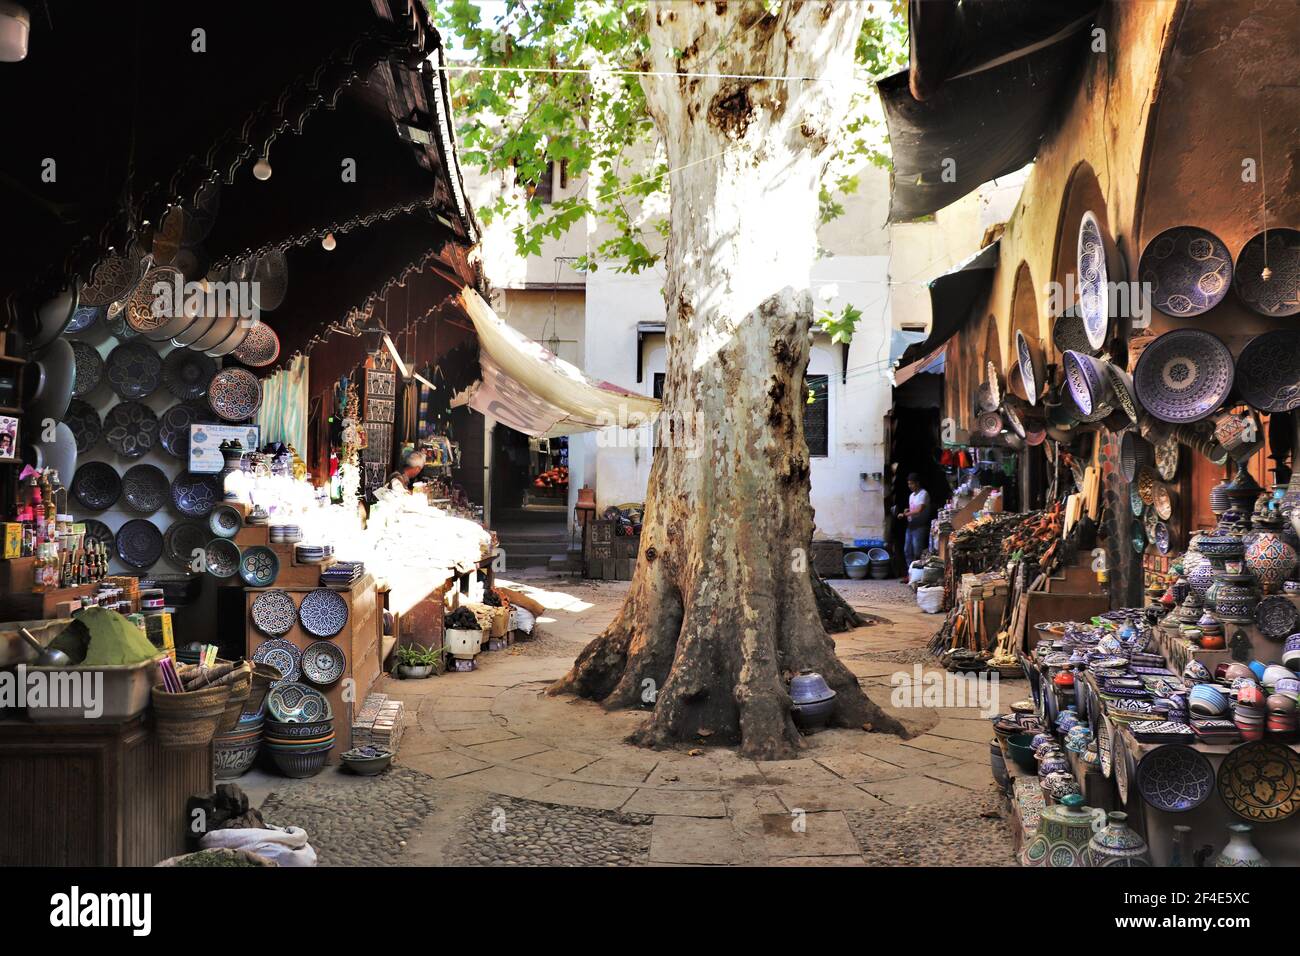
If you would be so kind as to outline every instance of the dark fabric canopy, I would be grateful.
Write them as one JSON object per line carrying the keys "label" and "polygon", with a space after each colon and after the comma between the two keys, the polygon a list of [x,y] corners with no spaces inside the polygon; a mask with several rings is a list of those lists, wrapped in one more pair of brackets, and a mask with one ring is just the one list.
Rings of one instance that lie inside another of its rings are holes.
{"label": "dark fabric canopy", "polygon": [[910,221],[936,212],[994,178],[1005,175],[1031,162],[1064,92],[1071,84],[1087,46],[1092,0],[1047,5],[1027,0],[968,0],[961,4],[934,1],[913,5],[912,68],[879,81],[894,163],[890,221]]}
{"label": "dark fabric canopy", "polygon": [[928,356],[945,343],[963,327],[975,310],[982,305],[990,289],[995,268],[999,260],[1000,239],[985,247],[950,271],[929,282],[932,316],[930,333],[924,341],[910,346],[900,359],[900,366],[906,366]]}

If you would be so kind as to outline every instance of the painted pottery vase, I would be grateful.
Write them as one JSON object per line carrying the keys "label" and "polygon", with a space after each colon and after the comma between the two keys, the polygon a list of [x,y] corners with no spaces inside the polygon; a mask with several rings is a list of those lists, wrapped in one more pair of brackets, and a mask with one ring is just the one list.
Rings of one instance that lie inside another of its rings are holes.
{"label": "painted pottery vase", "polygon": [[1050,731],[1044,730],[1036,734],[1031,741],[1031,749],[1035,755],[1040,754],[1046,747],[1055,746],[1056,742],[1054,735]]}
{"label": "painted pottery vase", "polygon": [[1229,836],[1228,843],[1214,860],[1215,867],[1267,867],[1272,865],[1254,845],[1249,836],[1253,828],[1249,824],[1241,823],[1228,824]]}
{"label": "painted pottery vase", "polygon": [[[1190,561],[1186,571],[1186,580],[1189,590],[1203,601],[1212,583],[1215,569],[1209,558],[1198,554],[1193,561]],[[1182,599],[1186,601],[1186,596]]]}
{"label": "painted pottery vase", "polygon": [[1022,865],[1036,867],[1075,867],[1087,865],[1084,858],[1094,831],[1095,812],[1083,805],[1083,796],[1073,792],[1062,797],[1059,805],[1046,807],[1041,811],[1038,828],[1021,853]]}
{"label": "painted pottery vase", "polygon": [[1221,621],[1227,623],[1250,624],[1254,623],[1254,611],[1259,602],[1259,594],[1255,587],[1253,574],[1247,573],[1233,575],[1223,574],[1216,576],[1213,607],[1215,616]]}
{"label": "painted pottery vase", "polygon": [[1086,856],[1087,865],[1094,867],[1147,867],[1152,865],[1147,844],[1139,834],[1127,825],[1127,813],[1115,811],[1107,814],[1107,824],[1091,837]]}
{"label": "painted pottery vase", "polygon": [[1255,532],[1246,549],[1245,558],[1246,566],[1256,577],[1263,593],[1270,594],[1280,592],[1282,583],[1295,572],[1298,560],[1297,553],[1281,534],[1280,525],[1274,522],[1272,527],[1265,527]]}

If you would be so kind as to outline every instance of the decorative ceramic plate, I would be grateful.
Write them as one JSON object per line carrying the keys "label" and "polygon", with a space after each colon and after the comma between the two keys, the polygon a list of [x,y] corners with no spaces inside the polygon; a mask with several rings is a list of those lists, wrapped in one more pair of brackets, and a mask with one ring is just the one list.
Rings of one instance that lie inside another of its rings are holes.
{"label": "decorative ceramic plate", "polygon": [[1134,375],[1136,391],[1143,405],[1155,418],[1175,424],[1199,421],[1214,412],[1227,398],[1234,381],[1234,365],[1231,353],[1223,342],[1213,334],[1197,329],[1178,329],[1161,335],[1146,348],[1138,359]]}
{"label": "decorative ceramic plate", "polygon": [[[298,680],[301,675],[301,661],[299,649],[288,639],[274,638],[263,642],[254,651],[253,658],[254,662],[268,664],[275,667],[281,672],[283,681],[292,682]],[[268,592],[268,594],[275,593],[285,594],[283,592]]]}
{"label": "decorative ceramic plate", "polygon": [[104,371],[104,362],[97,349],[91,344],[80,341],[70,342],[75,362],[75,371],[72,390],[75,397],[82,398],[88,395],[98,386]]}
{"label": "decorative ceramic plate", "polygon": [[190,425],[198,423],[208,423],[215,417],[205,402],[180,402],[163,413],[159,423],[159,436],[162,447],[172,456],[183,461],[188,461],[190,438]]}
{"label": "decorative ceramic plate", "polygon": [[1100,350],[1105,343],[1109,324],[1109,298],[1107,286],[1107,266],[1105,249],[1100,225],[1092,211],[1083,213],[1077,244],[1077,273],[1079,285],[1079,303],[1078,308],[1089,343],[1094,350]]}
{"label": "decorative ceramic plate", "polygon": [[1091,353],[1092,349],[1082,320],[1075,309],[1071,308],[1062,313],[1054,322],[1052,331],[1053,343],[1060,354],[1068,350]]}
{"label": "decorative ceramic plate", "polygon": [[149,451],[157,442],[159,426],[155,413],[145,405],[137,401],[124,401],[111,408],[104,419],[104,438],[115,452],[126,458],[139,458]]}
{"label": "decorative ceramic plate", "polygon": [[116,300],[122,299],[138,284],[143,273],[142,264],[138,257],[123,254],[111,256],[103,260],[94,268],[90,283],[82,289],[80,300],[83,305],[105,307]]}
{"label": "decorative ceramic plate", "polygon": [[243,526],[243,519],[238,510],[229,504],[220,504],[213,508],[208,520],[209,527],[212,534],[222,538],[234,538]]}
{"label": "decorative ceramic plate", "polygon": [[255,415],[261,403],[261,385],[256,376],[245,369],[232,368],[222,370],[212,379],[208,396],[210,405],[214,412],[226,421],[243,421]]}
{"label": "decorative ceramic plate", "polygon": [[1146,504],[1142,500],[1138,485],[1135,483],[1130,485],[1130,508],[1131,512],[1134,517],[1141,517]]}
{"label": "decorative ceramic plate", "polygon": [[1171,533],[1168,524],[1162,520],[1156,523],[1152,538],[1160,554],[1164,555],[1168,554],[1171,548]]}
{"label": "decorative ceramic plate", "polygon": [[[126,323],[136,332],[147,337],[165,338],[170,336],[161,335],[161,330],[172,323],[178,311],[184,307],[184,302],[173,302],[174,295],[171,290],[175,289],[178,282],[183,286],[184,278],[178,270],[168,265],[162,265],[149,270],[128,299],[126,307]],[[168,291],[159,293],[159,286],[165,286]]]}
{"label": "decorative ceramic plate", "polygon": [[1121,806],[1127,805],[1129,796],[1130,782],[1132,775],[1131,757],[1122,736],[1113,732],[1112,728],[1111,744],[1113,771]]}
{"label": "decorative ceramic plate", "polygon": [[[1252,310],[1267,316],[1289,316],[1300,312],[1300,231],[1288,228],[1272,228],[1256,235],[1246,242],[1239,253],[1236,264],[1234,279],[1240,299]],[[1268,277],[1263,276],[1267,267]]]}
{"label": "decorative ceramic plate", "polygon": [[278,357],[280,350],[280,340],[275,331],[264,322],[257,322],[249,330],[247,335],[238,347],[231,353],[234,358],[246,365],[253,367],[262,367],[272,364]]}
{"label": "decorative ceramic plate", "polygon": [[238,547],[231,540],[220,538],[209,540],[205,548],[205,565],[207,572],[218,578],[224,579],[232,577],[239,571],[241,555]]}
{"label": "decorative ceramic plate", "polygon": [[1104,364],[1108,383],[1115,400],[1133,424],[1137,424],[1142,412],[1136,394],[1132,376],[1115,364],[1108,362]]}
{"label": "decorative ceramic plate", "polygon": [[1168,812],[1183,812],[1191,810],[1203,803],[1215,790],[1215,774],[1212,766],[1202,754],[1190,747],[1179,744],[1169,744],[1148,752],[1137,766],[1137,788],[1143,799],[1154,808]]}
{"label": "decorative ceramic plate", "polygon": [[140,399],[152,394],[160,385],[162,374],[162,361],[157,352],[151,345],[142,341],[130,341],[119,345],[109,354],[106,364],[106,376],[112,390],[124,399]]}
{"label": "decorative ceramic plate", "polygon": [[126,324],[124,304],[115,302],[107,307],[105,315],[105,325],[108,331],[120,342],[124,343],[136,338],[138,334]]}
{"label": "decorative ceramic plate", "polygon": [[205,475],[183,472],[172,483],[172,499],[178,511],[188,517],[205,518],[222,499],[222,489],[219,475]]}
{"label": "decorative ceramic plate", "polygon": [[124,501],[132,511],[144,515],[151,515],[164,505],[168,499],[169,483],[165,474],[156,466],[149,464],[138,464],[128,469],[122,478]]}
{"label": "decorative ceramic plate", "polygon": [[107,555],[111,557],[115,552],[116,548],[114,532],[102,521],[90,518],[82,518],[81,522],[85,528],[85,536],[87,541],[95,541],[105,547]]}
{"label": "decorative ceramic plate", "polygon": [[1254,618],[1262,634],[1271,640],[1280,641],[1300,630],[1300,612],[1287,596],[1273,595],[1261,598],[1254,611]]}
{"label": "decorative ceramic plate", "polygon": [[252,279],[254,280],[253,293],[254,302],[262,311],[273,311],[282,303],[287,291],[288,273],[287,260],[283,250],[273,249],[258,257],[253,267]]}
{"label": "decorative ceramic plate", "polygon": [[140,518],[127,521],[118,529],[115,540],[118,557],[126,564],[137,569],[146,569],[156,563],[163,553],[163,534],[154,524],[146,519]]}
{"label": "decorative ceramic plate", "polygon": [[292,629],[297,620],[297,609],[291,596],[284,590],[270,590],[257,595],[251,606],[250,613],[254,626],[263,633],[273,636],[283,635]]}
{"label": "decorative ceramic plate", "polygon": [[1208,231],[1192,226],[1178,226],[1161,233],[1148,244],[1139,261],[1139,280],[1150,284],[1152,305],[1168,316],[1179,318],[1200,315],[1217,305],[1227,293],[1232,283],[1233,269],[1231,257],[1224,243]]}
{"label": "decorative ceramic plate", "polygon": [[1105,778],[1110,779],[1112,775],[1113,767],[1111,741],[1112,728],[1106,719],[1102,718],[1097,725],[1097,744],[1102,772]]}
{"label": "decorative ceramic plate", "polygon": [[83,455],[91,450],[98,442],[102,434],[103,424],[99,415],[91,405],[79,399],[73,399],[69,404],[68,410],[64,417],[64,422],[70,429],[74,437],[78,454]]}
{"label": "decorative ceramic plate", "polygon": [[99,511],[105,510],[113,506],[121,496],[122,488],[121,478],[114,467],[106,462],[92,461],[81,465],[75,472],[70,489],[73,496],[82,506],[90,510]]}
{"label": "decorative ceramic plate", "polygon": [[304,723],[332,719],[333,715],[329,703],[321,692],[304,684],[286,680],[280,683],[269,692],[266,699],[266,710],[274,720],[286,723]]}
{"label": "decorative ceramic plate", "polygon": [[1161,483],[1156,485],[1153,492],[1153,506],[1156,514],[1160,520],[1167,521],[1172,517],[1173,505],[1171,492],[1165,484]]}
{"label": "decorative ceramic plate", "polygon": [[314,636],[324,638],[333,636],[339,633],[348,622],[348,608],[345,599],[337,592],[323,588],[312,591],[303,597],[299,609],[299,618],[305,630]]}
{"label": "decorative ceramic plate", "polygon": [[206,545],[210,537],[208,530],[201,521],[190,519],[182,519],[171,523],[164,536],[164,557],[174,566],[183,571],[193,571],[196,550],[205,555]]}
{"label": "decorative ceramic plate", "polygon": [[1171,481],[1176,478],[1180,457],[1180,444],[1175,437],[1170,436],[1156,443],[1154,450],[1154,456],[1156,472],[1163,481]]}
{"label": "decorative ceramic plate", "polygon": [[279,571],[279,560],[274,551],[267,547],[258,545],[242,551],[239,564],[239,575],[247,586],[255,588],[268,587],[274,583]]}
{"label": "decorative ceramic plate", "polygon": [[163,367],[163,380],[170,392],[182,401],[198,399],[207,393],[209,383],[217,372],[216,362],[202,353],[183,348],[172,350],[166,357]]}
{"label": "decorative ceramic plate", "polygon": [[1236,365],[1236,384],[1245,401],[1258,410],[1273,413],[1287,412],[1300,408],[1300,334],[1300,330],[1290,329],[1264,333],[1251,339],[1239,354]]}
{"label": "decorative ceramic plate", "polygon": [[84,304],[85,291],[83,290],[82,297],[83,303],[74,312],[71,320],[66,328],[65,333],[73,334],[88,330],[98,323],[105,311],[102,306],[93,306]]}
{"label": "decorative ceramic plate", "polygon": [[346,656],[341,648],[329,641],[320,641],[310,644],[302,653],[302,673],[310,683],[324,686],[334,683],[342,677],[346,668]]}
{"label": "decorative ceramic plate", "polygon": [[1257,741],[1246,743],[1229,753],[1220,766],[1217,779],[1219,793],[1225,804],[1237,815],[1254,822],[1273,822],[1288,818],[1300,807],[1300,755],[1288,747],[1268,742]]}

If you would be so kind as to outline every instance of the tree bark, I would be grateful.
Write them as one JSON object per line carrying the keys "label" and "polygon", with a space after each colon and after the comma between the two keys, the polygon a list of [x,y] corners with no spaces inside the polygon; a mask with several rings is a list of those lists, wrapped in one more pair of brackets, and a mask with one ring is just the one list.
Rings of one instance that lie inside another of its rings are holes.
{"label": "tree bark", "polygon": [[819,672],[837,693],[834,724],[902,733],[902,727],[867,698],[854,675],[840,662],[820,620],[808,566],[813,524],[809,495],[810,458],[802,431],[814,304],[809,285],[817,244],[819,182],[850,93],[855,43],[865,9],[860,3],[786,2],[770,13],[764,2],[651,3],[649,71],[820,78],[815,81],[646,75],[642,83],[670,165],[671,229],[666,253],[667,357],[664,406],[651,473],[638,564],[626,603],[607,631],[589,644],[550,693],[575,693],[616,709],[653,703],[653,713],[631,739],[649,747],[696,739],[739,744],[742,753],[760,759],[784,759],[803,745],[789,710],[788,678],[806,668]]}

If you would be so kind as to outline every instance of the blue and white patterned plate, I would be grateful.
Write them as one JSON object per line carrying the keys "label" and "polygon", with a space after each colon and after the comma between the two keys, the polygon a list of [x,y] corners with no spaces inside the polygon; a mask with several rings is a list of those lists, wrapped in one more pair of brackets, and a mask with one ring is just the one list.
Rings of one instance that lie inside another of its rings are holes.
{"label": "blue and white patterned plate", "polygon": [[299,607],[299,618],[304,629],[314,636],[323,638],[336,636],[346,625],[348,620],[348,607],[346,601],[338,592],[325,588],[319,588],[304,596]]}
{"label": "blue and white patterned plate", "polygon": [[1151,751],[1144,756],[1137,768],[1137,787],[1143,799],[1154,808],[1168,812],[1184,812],[1195,808],[1205,801],[1215,789],[1215,772],[1206,757],[1192,748],[1181,745],[1166,745]]}
{"label": "blue and white patterned plate", "polygon": [[273,719],[287,723],[301,723],[328,719],[332,719],[333,715],[329,703],[320,691],[301,683],[286,681],[271,689],[267,696],[266,707]]}
{"label": "blue and white patterned plate", "polygon": [[254,651],[253,658],[255,662],[269,664],[279,669],[282,675],[282,681],[277,683],[297,681],[301,674],[301,662],[300,651],[291,641],[281,638],[274,638],[261,643]]}

